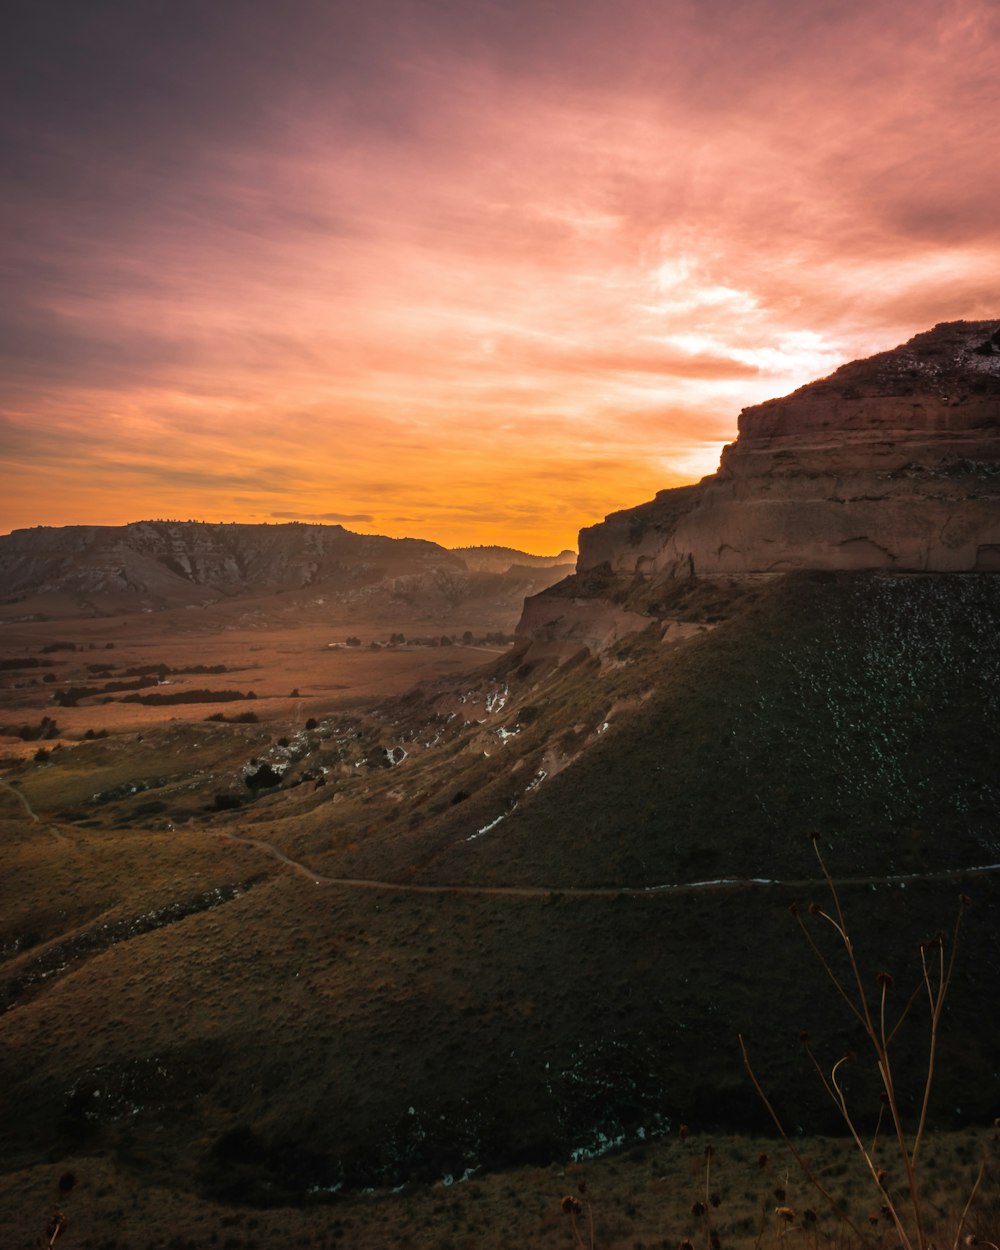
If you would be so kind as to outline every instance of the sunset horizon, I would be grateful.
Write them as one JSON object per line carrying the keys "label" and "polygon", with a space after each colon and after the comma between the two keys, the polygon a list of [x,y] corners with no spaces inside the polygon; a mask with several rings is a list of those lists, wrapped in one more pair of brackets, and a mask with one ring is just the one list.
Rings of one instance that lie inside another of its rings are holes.
{"label": "sunset horizon", "polygon": [[889,3],[842,3],[808,14],[782,0],[737,5],[686,2],[528,6],[387,0],[367,7],[302,2],[288,15],[260,3],[92,8],[57,3],[16,5],[2,128],[5,310],[0,415],[5,484],[0,530],[78,524],[116,525],[157,516],[223,522],[313,521],[455,546],[498,543],[541,554],[575,547],[581,527],[714,470],[743,407],[781,396],[851,360],[894,347],[937,322],[995,316],[1000,234],[993,209],[1000,178],[991,154],[1000,13],[984,0],[916,4],[901,24]]}

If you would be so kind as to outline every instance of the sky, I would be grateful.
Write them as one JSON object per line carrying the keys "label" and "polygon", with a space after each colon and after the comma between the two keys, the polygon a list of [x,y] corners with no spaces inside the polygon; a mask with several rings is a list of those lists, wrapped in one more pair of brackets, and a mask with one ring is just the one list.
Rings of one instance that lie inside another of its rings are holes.
{"label": "sky", "polygon": [[114,524],[150,517],[228,521],[324,520],[361,532],[428,538],[449,545],[498,542],[545,554],[575,545],[578,528],[713,470],[743,407],[789,391],[851,359],[893,346],[942,320],[1000,318],[1000,2],[977,0],[570,0],[6,0],[0,41],[0,531],[35,525]]}

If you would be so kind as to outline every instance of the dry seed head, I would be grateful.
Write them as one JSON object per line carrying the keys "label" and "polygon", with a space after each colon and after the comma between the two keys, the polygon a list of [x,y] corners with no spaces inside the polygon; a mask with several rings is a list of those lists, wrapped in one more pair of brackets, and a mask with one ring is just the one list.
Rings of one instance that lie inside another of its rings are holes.
{"label": "dry seed head", "polygon": [[890,988],[893,983],[893,976],[887,972],[882,971],[877,974],[877,983],[884,988]]}
{"label": "dry seed head", "polygon": [[565,1195],[561,1201],[560,1206],[564,1214],[571,1215],[577,1215],[581,1210],[581,1204],[571,1195]]}
{"label": "dry seed head", "polygon": [[718,1232],[715,1230],[711,1230],[710,1235],[710,1244],[713,1250],[721,1250],[721,1243]]}
{"label": "dry seed head", "polygon": [[761,1153],[758,1157],[758,1165],[759,1169],[763,1169],[767,1167],[768,1161],[768,1157],[766,1153]]}
{"label": "dry seed head", "polygon": [[886,1221],[892,1221],[892,1213],[891,1208],[887,1205],[883,1204],[880,1209],[880,1213]]}
{"label": "dry seed head", "polygon": [[875,1214],[869,1214],[868,1219],[869,1224],[874,1226],[879,1223],[879,1215]]}
{"label": "dry seed head", "polygon": [[808,836],[810,841],[814,843],[818,841],[821,835],[816,832],[811,832]]}
{"label": "dry seed head", "polygon": [[811,902],[808,909],[810,915],[815,916],[822,916],[822,909],[816,902]]}
{"label": "dry seed head", "polygon": [[697,1217],[704,1216],[707,1212],[707,1207],[702,1201],[695,1201],[691,1207],[691,1214]]}
{"label": "dry seed head", "polygon": [[775,1216],[786,1223],[793,1223],[795,1219],[795,1213],[793,1209],[787,1206],[782,1205],[775,1209]]}
{"label": "dry seed head", "polygon": [[880,1188],[884,1188],[884,1182],[887,1174],[885,1168],[879,1168],[876,1174],[876,1181]]}
{"label": "dry seed head", "polygon": [[788,906],[788,912],[793,916],[798,916],[798,904],[794,902]]}
{"label": "dry seed head", "polygon": [[682,1123],[679,1127],[678,1131],[678,1135],[681,1141],[686,1140],[690,1130],[687,1124]]}
{"label": "dry seed head", "polygon": [[774,1196],[779,1202],[784,1202],[786,1196],[786,1192],[784,1188],[779,1186],[774,1191]]}
{"label": "dry seed head", "polygon": [[806,1045],[811,1041],[809,1031],[802,1029],[799,1033],[799,1040],[801,1044]]}
{"label": "dry seed head", "polygon": [[812,1224],[817,1222],[818,1218],[816,1211],[811,1208],[806,1208],[803,1213],[803,1218],[804,1222]]}
{"label": "dry seed head", "polygon": [[680,1243],[679,1242],[678,1250],[695,1250],[690,1240],[686,1239]]}
{"label": "dry seed head", "polygon": [[704,1152],[706,1159],[710,1159],[714,1156],[715,1152],[714,1146],[710,1145],[705,1145]]}
{"label": "dry seed head", "polygon": [[586,1180],[582,1179],[578,1183],[578,1192],[582,1195],[586,1194],[587,1186]]}
{"label": "dry seed head", "polygon": [[971,905],[971,898],[966,894],[963,893],[959,895],[959,903],[962,908],[967,907]]}
{"label": "dry seed head", "polygon": [[714,1191],[710,1196],[709,1200],[710,1204],[713,1208],[717,1208],[721,1203],[721,1198],[719,1194]]}

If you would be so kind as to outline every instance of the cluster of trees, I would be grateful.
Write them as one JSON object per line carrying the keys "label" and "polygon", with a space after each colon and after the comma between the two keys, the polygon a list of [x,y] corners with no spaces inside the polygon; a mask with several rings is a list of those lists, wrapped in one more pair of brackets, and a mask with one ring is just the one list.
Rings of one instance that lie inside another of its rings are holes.
{"label": "cluster of trees", "polygon": [[[97,649],[97,643],[91,643],[86,646],[78,645],[71,641],[54,641],[45,645],[41,648],[42,654],[49,654],[61,651],[68,651],[73,652],[86,649],[91,651]],[[114,642],[109,641],[104,644],[104,649],[114,649],[115,645]]]}
{"label": "cluster of trees", "polygon": [[55,721],[47,716],[43,716],[38,724],[25,724],[16,729],[5,731],[11,735],[17,737],[24,741],[31,741],[52,739],[58,737],[60,732]]}
{"label": "cluster of trees", "polygon": [[[514,641],[514,635],[498,631],[493,631],[477,636],[470,630],[466,630],[460,637],[456,634],[446,635],[412,637],[408,638],[401,632],[392,633],[385,643],[372,639],[369,645],[370,649],[409,644],[415,646],[429,646],[433,647],[454,645],[460,642],[463,645],[505,645]],[[349,647],[362,647],[362,640],[357,636],[348,636],[344,644]]]}
{"label": "cluster of trees", "polygon": [[147,695],[131,694],[122,699],[122,703],[137,703],[149,706],[156,706],[186,703],[227,702],[257,699],[254,691],[243,692],[234,690],[191,689],[193,690],[179,690],[168,693],[154,693]]}
{"label": "cluster of trees", "polygon": [[[177,667],[171,667],[163,663],[132,666],[121,672],[122,677],[135,677],[154,676],[161,680],[170,675],[193,674],[221,674],[230,670],[223,664],[208,665],[200,664]],[[113,674],[106,663],[87,664],[87,671],[98,677],[109,677]]]}
{"label": "cluster of trees", "polygon": [[80,699],[90,697],[95,695],[117,693],[142,689],[157,685],[157,679],[153,677],[143,677],[132,680],[114,681],[108,682],[101,686],[89,686],[70,687],[54,695],[54,699],[57,705],[64,707],[73,707],[78,705]]}
{"label": "cluster of trees", "polygon": [[[229,671],[225,665],[197,665],[174,669],[162,664],[151,664],[125,669],[125,679],[109,681],[100,686],[72,686],[63,691],[55,693],[53,697],[57,705],[63,707],[76,707],[81,699],[100,695],[104,696],[129,691],[137,691],[157,686],[166,676],[185,673],[216,674]],[[131,694],[121,702],[139,702],[147,704],[218,701],[257,697],[252,692],[246,695],[233,691],[221,691],[191,690],[139,698]],[[89,665],[88,670],[96,675],[105,676],[111,671],[100,666]],[[46,674],[44,681],[55,681],[54,675]],[[106,703],[113,701],[106,697],[101,700]]]}

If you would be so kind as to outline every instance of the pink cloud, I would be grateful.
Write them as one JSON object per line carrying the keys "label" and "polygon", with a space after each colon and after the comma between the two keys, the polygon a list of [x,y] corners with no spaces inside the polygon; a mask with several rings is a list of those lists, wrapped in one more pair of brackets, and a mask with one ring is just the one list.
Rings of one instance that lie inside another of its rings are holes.
{"label": "pink cloud", "polygon": [[[220,86],[195,82],[207,124],[153,125],[161,160],[117,161],[114,145],[91,142],[87,180],[59,197],[29,179],[7,199],[5,219],[17,221],[16,300],[5,322],[2,390],[18,489],[8,494],[3,524],[131,519],[144,511],[238,518],[252,513],[363,516],[441,541],[507,541],[549,549],[573,544],[577,527],[710,466],[743,406],[787,391],[855,355],[890,346],[938,319],[994,315],[1000,236],[994,208],[1000,184],[994,144],[1000,16],[986,0],[915,1],[903,22],[888,0],[822,6],[690,3],[452,9],[444,26],[420,6],[390,5],[395,23],[358,20],[334,39],[324,7],[310,8],[300,33],[282,32],[268,61],[265,13],[242,34],[270,87],[253,91],[241,120],[236,60],[219,62]],[[77,169],[53,122],[41,148],[54,171]]]}

